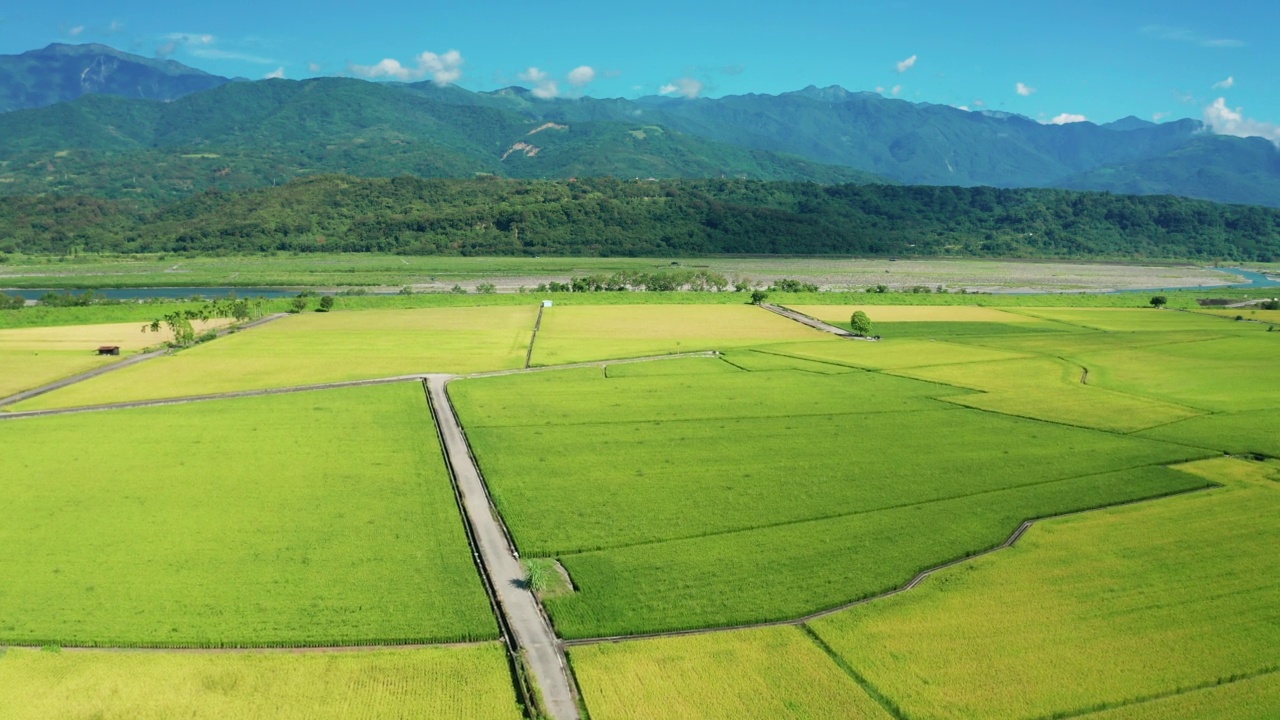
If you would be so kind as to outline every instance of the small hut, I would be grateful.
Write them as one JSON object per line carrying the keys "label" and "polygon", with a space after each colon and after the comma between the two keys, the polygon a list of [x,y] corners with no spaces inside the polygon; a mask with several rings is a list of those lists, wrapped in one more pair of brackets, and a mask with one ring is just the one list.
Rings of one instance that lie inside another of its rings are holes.
{"label": "small hut", "polygon": [[121,348],[118,346],[101,346],[97,348],[97,355],[102,356],[116,356],[120,355]]}

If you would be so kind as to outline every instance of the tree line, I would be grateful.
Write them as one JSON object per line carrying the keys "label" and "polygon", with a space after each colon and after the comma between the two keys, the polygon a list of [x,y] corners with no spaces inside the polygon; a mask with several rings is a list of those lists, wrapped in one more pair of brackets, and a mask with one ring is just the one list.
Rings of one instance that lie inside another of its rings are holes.
{"label": "tree line", "polygon": [[61,254],[76,252],[169,252],[215,254],[270,252],[391,252],[407,254],[494,255],[679,256],[706,254],[823,254],[1056,258],[1086,257],[1272,261],[1280,259],[1280,210],[1213,203],[1169,196],[1130,196],[1058,190],[869,185],[837,185],[721,179],[638,181],[596,178],[573,181],[513,180],[493,177],[459,180],[402,177],[383,180],[321,175],[266,189],[203,193],[154,210],[123,200],[49,196],[0,198],[0,262],[6,253]]}

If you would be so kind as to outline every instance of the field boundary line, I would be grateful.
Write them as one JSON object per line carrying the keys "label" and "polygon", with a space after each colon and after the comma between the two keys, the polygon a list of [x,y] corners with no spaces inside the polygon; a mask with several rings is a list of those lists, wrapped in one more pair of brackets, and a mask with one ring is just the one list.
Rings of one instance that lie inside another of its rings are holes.
{"label": "field boundary line", "polygon": [[344,381],[309,385],[262,389],[173,398],[133,401],[99,405],[4,413],[0,412],[0,420],[28,418],[127,409],[187,404],[217,400],[255,397],[377,385],[423,380],[426,374],[413,374],[398,376],[361,380]]}
{"label": "field boundary line", "polygon": [[890,598],[914,589],[934,574],[992,554],[1015,545],[1035,524],[1108,509],[1120,508],[1163,499],[1220,489],[1222,485],[1213,484],[1200,487],[1173,491],[1152,496],[1026,520],[1002,543],[976,553],[957,558],[921,571],[905,584],[895,588],[796,618],[714,627],[708,627],[627,635],[572,639],[564,639],[563,644],[568,647],[672,637],[678,637],[772,627],[799,626],[855,607]]}
{"label": "field boundary line", "polygon": [[812,628],[806,624],[800,624],[797,629],[851,679],[855,682],[866,695],[879,704],[886,713],[896,720],[909,720],[908,716],[903,712],[893,700],[884,694],[861,674],[857,672],[847,660],[841,656]]}
{"label": "field boundary line", "polygon": [[[540,554],[536,557],[560,558],[602,552],[607,552],[674,542],[705,539],[803,524],[828,521],[950,502],[1006,492],[1010,492],[1079,480],[1117,473],[1153,468],[1157,468],[1194,461],[1185,459],[1162,463],[1153,463],[1120,468],[1089,474],[1050,479],[1014,486],[975,491],[956,495],[880,507],[777,522],[692,535],[635,542],[618,545],[551,553],[547,555]],[[1208,453],[1215,452],[1205,448]]]}
{"label": "field boundary line", "polygon": [[564,365],[537,367],[525,369],[513,369],[454,375],[447,373],[425,372],[386,377],[238,391],[190,396],[121,402],[96,405],[11,412],[0,412],[0,421],[6,420],[149,407],[176,405],[216,400],[241,398],[366,386],[413,381],[421,381],[430,376],[448,376],[454,379],[471,379],[537,372],[602,366],[606,364],[626,364],[695,357],[719,357],[718,351],[697,352],[610,360],[593,361]]}
{"label": "field boundary line", "polygon": [[[433,643],[402,643],[335,645],[244,645],[217,647],[141,645],[137,646],[125,645],[98,646],[86,645],[54,645],[59,651],[73,653],[85,653],[96,652],[107,653],[242,654],[308,654],[356,652],[369,652],[381,650],[407,650],[479,647],[502,643],[500,639]],[[47,645],[36,645],[0,643],[0,649],[15,648],[33,650],[43,650]]]}
{"label": "field boundary line", "polygon": [[1089,716],[1113,710],[1141,705],[1165,699],[1231,685],[1275,674],[1280,673],[1280,665],[1274,665],[1261,669],[1227,676],[1164,692],[1150,694],[1109,704],[1103,703],[1085,709],[1055,713],[1048,715],[1038,716],[1032,720],[1067,720]]}
{"label": "field boundary line", "polygon": [[[172,349],[166,347],[130,357],[120,361],[64,378],[42,386],[26,390],[4,398],[0,398],[0,408],[45,394],[130,366],[164,355],[172,353]],[[234,331],[247,330],[287,316],[287,313],[276,313],[239,326],[230,326],[217,330],[217,337],[220,338]]]}
{"label": "field boundary line", "polygon": [[[924,409],[919,408],[902,410],[896,409],[817,413],[799,413],[784,415],[716,416],[711,416],[685,419],[681,418],[628,420],[607,420],[558,423],[557,427],[573,428],[582,427],[611,426],[633,424],[650,424],[657,422],[674,424],[737,420],[779,420],[789,418],[807,418],[893,415],[914,412],[951,412],[968,408],[959,407],[949,403],[939,407]],[[545,424],[530,423],[526,424],[507,424],[503,425],[471,424],[476,428],[501,428],[546,427]],[[794,372],[807,372],[802,369]],[[928,400],[936,400],[933,398],[922,398]],[[607,379],[619,379],[615,377]],[[727,360],[723,361],[732,364]]]}
{"label": "field boundary line", "polygon": [[546,305],[539,305],[537,316],[528,347],[524,367],[525,369],[529,369],[531,365],[532,354],[543,316]]}

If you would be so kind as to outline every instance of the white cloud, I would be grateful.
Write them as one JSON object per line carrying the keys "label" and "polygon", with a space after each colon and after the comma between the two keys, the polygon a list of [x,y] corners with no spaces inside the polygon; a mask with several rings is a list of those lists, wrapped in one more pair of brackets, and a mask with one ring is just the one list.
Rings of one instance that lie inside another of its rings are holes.
{"label": "white cloud", "polygon": [[897,63],[896,66],[898,73],[904,73],[912,68],[917,63],[918,56],[914,54],[908,58]]}
{"label": "white cloud", "polygon": [[419,67],[424,68],[431,75],[433,83],[440,86],[450,85],[460,79],[462,74],[461,68],[465,61],[459,52],[453,48],[440,55],[432,52],[423,52],[418,58]]}
{"label": "white cloud", "polygon": [[424,79],[429,75],[434,83],[442,86],[451,84],[461,77],[461,67],[465,61],[457,50],[450,50],[443,54],[424,52],[415,58],[416,66],[404,66],[397,59],[387,58],[374,65],[350,65],[349,69],[353,74],[370,79],[385,78],[402,81],[414,81]]}
{"label": "white cloud", "polygon": [[85,29],[85,25],[79,25],[70,28],[67,32],[68,35],[72,37],[76,37],[83,33]]}
{"label": "white cloud", "polygon": [[958,106],[953,106],[957,109],[963,111],[968,112],[970,111],[970,107],[966,105],[956,105]]}
{"label": "white cloud", "polygon": [[593,82],[596,77],[596,71],[589,66],[584,65],[576,68],[569,72],[567,77],[569,84],[576,88],[581,88]]}
{"label": "white cloud", "polygon": [[112,20],[104,30],[104,33],[111,35],[117,34],[123,31],[125,26],[121,21],[116,20]]}
{"label": "white cloud", "polygon": [[232,60],[264,65],[276,64],[277,60],[252,54],[204,46],[190,47],[188,51],[193,56],[207,59],[224,60]]}
{"label": "white cloud", "polygon": [[1218,38],[1208,37],[1190,29],[1158,25],[1149,25],[1141,28],[1140,32],[1145,35],[1161,39],[1186,43],[1211,48],[1235,48],[1244,47],[1248,44],[1241,40],[1229,38]]}
{"label": "white cloud", "polygon": [[902,92],[903,86],[899,84],[893,87],[890,91],[890,95],[897,96]]}
{"label": "white cloud", "polygon": [[1036,92],[1036,88],[1030,86],[1022,82],[1017,82],[1015,85],[1015,91],[1020,96],[1029,96]]}
{"label": "white cloud", "polygon": [[662,86],[659,90],[659,95],[679,95],[689,99],[694,99],[700,96],[704,88],[704,84],[700,81],[696,79],[688,77],[682,77]]}
{"label": "white cloud", "polygon": [[1225,79],[1212,85],[1212,89],[1229,89],[1234,86],[1235,83],[1234,76],[1229,76]]}
{"label": "white cloud", "polygon": [[1231,109],[1226,104],[1225,98],[1219,97],[1209,106],[1205,108],[1204,115],[1205,122],[1215,134],[1242,137],[1263,137],[1280,146],[1280,125],[1255,120],[1244,117],[1242,108]]}
{"label": "white cloud", "polygon": [[274,70],[264,75],[262,79],[283,79],[285,76],[285,70],[282,65]]}
{"label": "white cloud", "polygon": [[307,62],[307,68],[308,72],[314,74],[321,73],[322,67],[319,63],[313,62]]}
{"label": "white cloud", "polygon": [[876,93],[883,94],[886,90],[886,88],[882,86],[878,86],[874,89]]}
{"label": "white cloud", "polygon": [[975,99],[972,104],[977,107],[985,107],[985,103],[984,100],[980,99]]}
{"label": "white cloud", "polygon": [[1152,115],[1152,121],[1157,123],[1170,116],[1172,114],[1168,112],[1157,112]]}
{"label": "white cloud", "polygon": [[546,72],[536,67],[530,67],[517,75],[519,79],[532,85],[531,94],[535,97],[541,99],[553,99],[559,95],[558,83]]}
{"label": "white cloud", "polygon": [[1081,114],[1063,113],[1056,116],[1049,121],[1051,124],[1062,125],[1087,121],[1087,117]]}
{"label": "white cloud", "polygon": [[425,71],[420,72],[415,69],[402,66],[397,59],[387,58],[374,65],[369,66],[363,65],[351,65],[350,70],[355,74],[370,79],[389,78],[404,81],[420,78],[425,75]]}

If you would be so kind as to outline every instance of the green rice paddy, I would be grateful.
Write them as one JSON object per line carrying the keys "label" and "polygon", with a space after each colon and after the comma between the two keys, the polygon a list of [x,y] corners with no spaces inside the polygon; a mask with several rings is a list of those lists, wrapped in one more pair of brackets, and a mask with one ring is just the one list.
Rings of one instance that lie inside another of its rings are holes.
{"label": "green rice paddy", "polygon": [[472,560],[420,383],[402,384],[6,421],[0,423],[0,486],[6,499],[0,510],[0,577],[0,644],[183,647],[329,645],[475,640],[495,637],[496,627]]}

